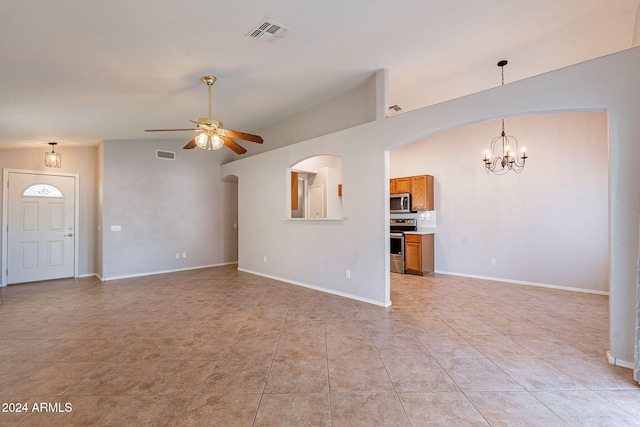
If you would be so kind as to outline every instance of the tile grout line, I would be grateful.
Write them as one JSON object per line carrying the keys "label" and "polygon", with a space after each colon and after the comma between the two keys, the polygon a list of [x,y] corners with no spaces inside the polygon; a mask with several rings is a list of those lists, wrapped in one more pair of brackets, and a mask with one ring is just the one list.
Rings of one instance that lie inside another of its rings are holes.
{"label": "tile grout line", "polygon": [[262,391],[260,394],[260,398],[255,412],[253,421],[251,426],[255,426],[260,409],[266,390],[267,385],[271,372],[276,355],[277,351],[282,335],[284,329],[284,325],[286,321],[286,315],[288,314],[289,308],[287,308],[287,312],[285,314],[280,331],[278,335],[278,339],[271,358],[271,362],[268,369],[265,379],[265,381],[262,387]]}

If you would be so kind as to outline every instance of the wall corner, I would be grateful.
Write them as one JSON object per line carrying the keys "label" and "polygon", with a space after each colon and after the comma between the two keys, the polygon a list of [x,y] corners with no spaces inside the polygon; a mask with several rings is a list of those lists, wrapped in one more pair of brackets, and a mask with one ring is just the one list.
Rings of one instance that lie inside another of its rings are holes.
{"label": "wall corner", "polygon": [[388,69],[380,69],[375,74],[375,79],[376,109],[376,121],[382,120],[386,117],[388,108]]}

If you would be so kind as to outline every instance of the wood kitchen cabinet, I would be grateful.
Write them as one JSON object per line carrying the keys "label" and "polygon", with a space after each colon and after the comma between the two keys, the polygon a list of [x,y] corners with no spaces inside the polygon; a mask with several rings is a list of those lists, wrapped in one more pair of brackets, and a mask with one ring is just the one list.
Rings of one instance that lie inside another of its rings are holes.
{"label": "wood kitchen cabinet", "polygon": [[432,175],[421,175],[419,176],[414,176],[390,179],[390,194],[411,193],[411,211],[421,211],[434,210],[434,180]]}
{"label": "wood kitchen cabinet", "polygon": [[299,209],[298,194],[298,172],[291,171],[291,210],[294,211]]}
{"label": "wood kitchen cabinet", "polygon": [[411,193],[411,180],[410,176],[405,178],[395,178],[390,180],[390,193],[392,194]]}
{"label": "wood kitchen cabinet", "polygon": [[407,274],[424,275],[432,273],[434,270],[434,234],[405,234],[405,270]]}
{"label": "wood kitchen cabinet", "polygon": [[413,211],[419,211],[434,210],[434,193],[433,176],[429,175],[422,175],[420,176],[416,176],[410,177],[411,183],[411,203]]}

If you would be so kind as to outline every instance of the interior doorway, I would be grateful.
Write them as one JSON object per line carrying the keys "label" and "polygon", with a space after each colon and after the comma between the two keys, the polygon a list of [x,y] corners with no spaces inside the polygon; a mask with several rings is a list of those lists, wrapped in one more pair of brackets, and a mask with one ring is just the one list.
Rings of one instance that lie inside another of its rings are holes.
{"label": "interior doorway", "polygon": [[3,174],[3,231],[3,266],[2,285],[71,277],[77,276],[78,236],[78,175],[16,170],[5,170]]}

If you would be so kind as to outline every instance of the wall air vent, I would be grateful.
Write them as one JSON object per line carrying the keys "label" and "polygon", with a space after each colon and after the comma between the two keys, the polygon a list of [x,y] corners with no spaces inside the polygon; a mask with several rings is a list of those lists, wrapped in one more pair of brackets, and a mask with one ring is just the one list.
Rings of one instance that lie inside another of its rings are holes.
{"label": "wall air vent", "polygon": [[174,152],[167,151],[161,150],[156,150],[156,158],[160,159],[175,160],[176,153]]}
{"label": "wall air vent", "polygon": [[389,106],[388,112],[388,116],[390,116],[401,113],[403,111],[401,107],[397,104],[390,107]]}
{"label": "wall air vent", "polygon": [[291,28],[281,24],[265,19],[257,25],[250,31],[246,35],[246,37],[254,38],[260,40],[267,42],[273,42],[277,41],[282,38],[285,34],[291,30]]}

